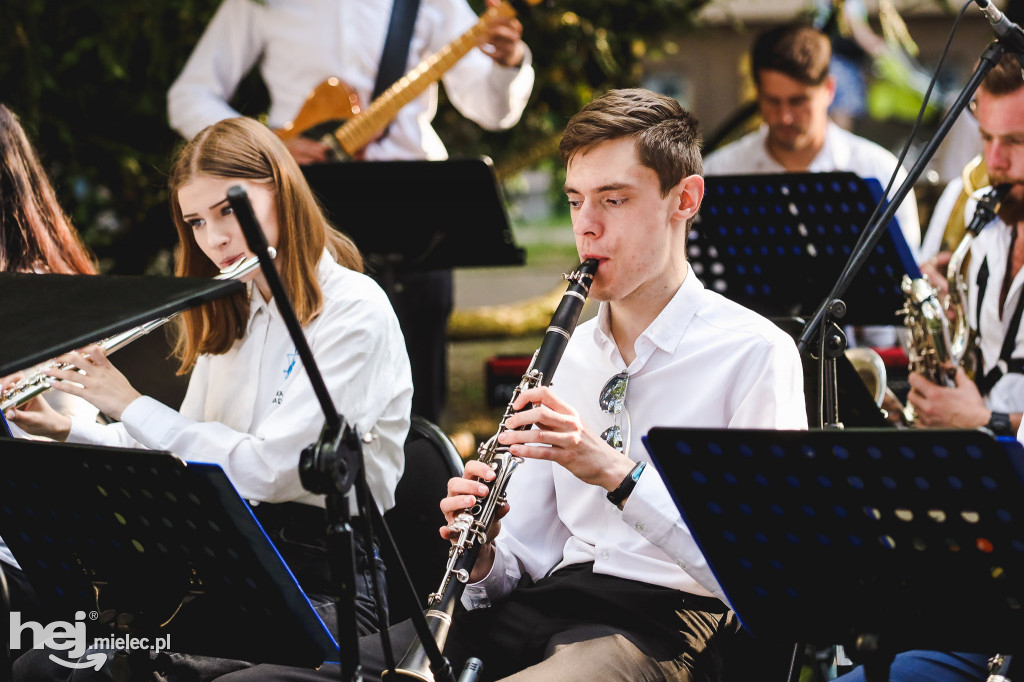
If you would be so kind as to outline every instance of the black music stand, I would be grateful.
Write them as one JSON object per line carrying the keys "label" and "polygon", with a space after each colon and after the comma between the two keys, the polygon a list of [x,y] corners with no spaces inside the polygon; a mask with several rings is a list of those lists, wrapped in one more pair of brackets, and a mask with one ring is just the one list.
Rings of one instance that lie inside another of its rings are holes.
{"label": "black music stand", "polygon": [[848,644],[848,651],[863,658],[868,679],[887,679],[889,663],[895,652],[913,648],[1012,653],[1019,648],[1024,612],[1024,450],[1018,442],[968,430],[908,430],[788,431],[655,428],[644,438],[647,449],[739,619],[754,637],[787,643]]}
{"label": "black music stand", "polygon": [[[170,649],[180,653],[312,667],[337,654],[337,646],[253,515],[248,503],[241,499],[218,465],[185,463],[167,453],[16,440],[0,440],[0,489],[4,490],[0,514],[0,530],[45,607],[56,617],[72,622],[75,611],[84,611],[92,621],[104,613],[130,615],[133,637],[169,637]],[[92,630],[88,639],[125,634]]]}
{"label": "black music stand", "polygon": [[[703,204],[688,237],[688,260],[705,286],[768,317],[810,316],[820,303],[820,291],[827,289],[843,268],[883,191],[876,179],[863,179],[850,172],[707,176]],[[874,257],[856,278],[844,298],[849,310],[842,324],[893,324],[904,299],[899,284],[904,273],[920,277],[915,259],[894,219],[890,222],[886,236],[876,245]]]}
{"label": "black music stand", "polygon": [[[836,386],[838,394],[839,421],[846,427],[865,428],[892,428],[883,412],[869,392],[865,384],[848,358],[844,355],[839,355],[836,359]],[[805,404],[809,424],[815,424],[818,420],[817,408],[820,403],[818,395],[817,374],[817,361],[805,355],[801,355]],[[774,323],[796,339],[805,325],[805,321],[800,318],[773,318]]]}
{"label": "black music stand", "polygon": [[349,236],[385,281],[388,273],[475,266],[523,265],[526,253],[516,245],[490,161],[484,158],[438,161],[391,161],[319,164],[301,167],[305,176],[335,227]]}
{"label": "black music stand", "polygon": [[0,295],[4,296],[0,310],[0,377],[53,358],[63,353],[241,289],[241,282],[206,279],[147,276],[121,276],[0,273]]}

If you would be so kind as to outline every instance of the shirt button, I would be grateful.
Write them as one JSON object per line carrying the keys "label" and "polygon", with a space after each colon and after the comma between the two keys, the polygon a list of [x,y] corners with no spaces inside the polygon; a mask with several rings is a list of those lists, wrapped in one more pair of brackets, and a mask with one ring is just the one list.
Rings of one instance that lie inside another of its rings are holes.
{"label": "shirt button", "polygon": [[642,533],[645,529],[645,525],[639,522],[634,525],[634,527],[637,531]]}
{"label": "shirt button", "polygon": [[609,552],[606,550],[602,550],[599,552],[599,556],[603,559],[608,559],[609,557]]}

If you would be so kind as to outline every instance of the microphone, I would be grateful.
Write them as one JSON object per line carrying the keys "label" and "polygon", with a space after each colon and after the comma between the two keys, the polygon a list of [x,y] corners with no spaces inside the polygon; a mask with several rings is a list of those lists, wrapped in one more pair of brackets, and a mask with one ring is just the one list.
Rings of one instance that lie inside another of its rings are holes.
{"label": "microphone", "polygon": [[1019,25],[1011,21],[997,8],[992,4],[991,0],[974,0],[976,4],[992,26],[994,32],[1007,48],[1019,55],[1024,53],[1024,32]]}

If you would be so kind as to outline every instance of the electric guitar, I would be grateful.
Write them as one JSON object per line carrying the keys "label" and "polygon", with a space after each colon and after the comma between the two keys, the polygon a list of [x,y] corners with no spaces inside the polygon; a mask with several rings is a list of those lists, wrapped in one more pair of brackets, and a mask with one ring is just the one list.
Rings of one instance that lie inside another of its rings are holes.
{"label": "electric guitar", "polygon": [[421,62],[415,68],[393,84],[364,110],[355,90],[339,79],[332,77],[319,84],[307,98],[295,119],[274,132],[284,141],[300,136],[318,140],[327,145],[339,160],[359,159],[365,147],[377,137],[395,117],[403,107],[418,96],[476,46],[493,21],[499,18],[513,18],[516,12],[507,1],[485,11],[475,25],[455,40]]}

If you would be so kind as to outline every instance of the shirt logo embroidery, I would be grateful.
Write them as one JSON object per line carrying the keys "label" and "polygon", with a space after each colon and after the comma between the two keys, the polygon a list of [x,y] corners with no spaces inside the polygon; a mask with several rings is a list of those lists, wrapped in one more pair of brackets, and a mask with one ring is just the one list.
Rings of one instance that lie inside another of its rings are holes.
{"label": "shirt logo embroidery", "polygon": [[294,369],[297,361],[298,355],[297,351],[293,351],[286,356],[291,361],[288,365],[284,370],[285,380],[287,380]]}

